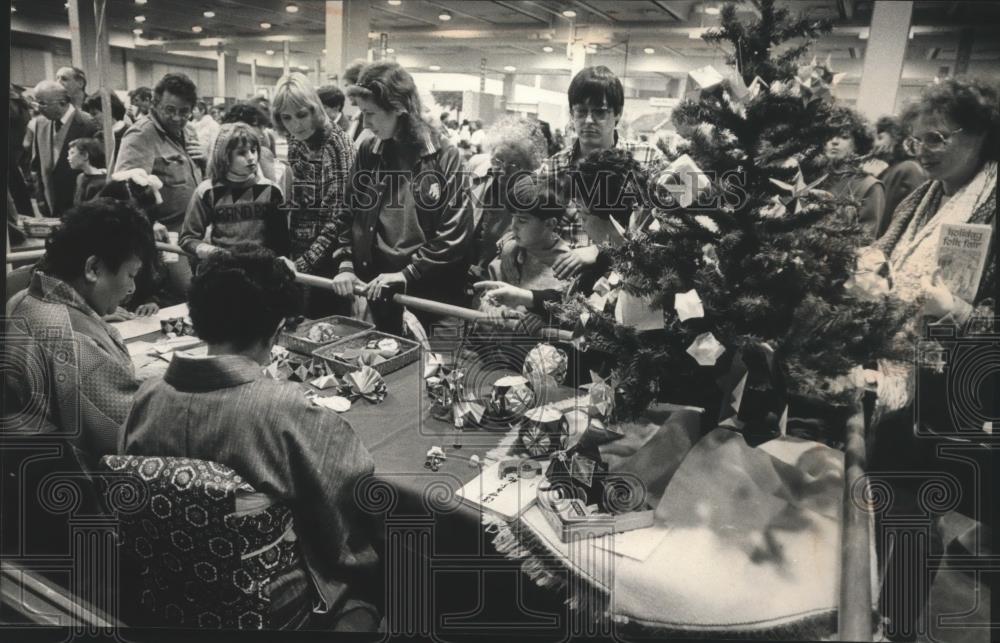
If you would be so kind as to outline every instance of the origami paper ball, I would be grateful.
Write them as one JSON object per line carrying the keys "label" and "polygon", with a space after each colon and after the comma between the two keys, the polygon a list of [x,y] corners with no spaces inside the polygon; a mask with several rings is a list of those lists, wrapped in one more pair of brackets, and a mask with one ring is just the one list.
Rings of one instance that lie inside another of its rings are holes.
{"label": "origami paper ball", "polygon": [[704,316],[704,309],[700,298],[695,288],[683,293],[676,293],[674,299],[674,306],[678,316],[681,322],[694,318],[700,318]]}
{"label": "origami paper ball", "polygon": [[714,366],[720,356],[725,352],[725,348],[718,341],[711,332],[699,334],[688,348],[687,351],[701,366]]}

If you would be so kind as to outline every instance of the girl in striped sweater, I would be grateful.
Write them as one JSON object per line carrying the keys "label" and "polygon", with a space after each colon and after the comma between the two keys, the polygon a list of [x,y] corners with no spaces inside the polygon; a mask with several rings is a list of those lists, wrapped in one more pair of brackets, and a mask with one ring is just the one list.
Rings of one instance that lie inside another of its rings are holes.
{"label": "girl in striped sweater", "polygon": [[197,187],[189,204],[179,240],[180,245],[192,256],[201,259],[218,250],[228,248],[242,242],[256,242],[283,256],[289,252],[289,232],[286,212],[281,208],[283,197],[279,187],[258,172],[258,163],[261,145],[257,136],[251,127],[243,123],[231,123],[223,126],[220,130],[212,150],[208,166],[208,178]]}

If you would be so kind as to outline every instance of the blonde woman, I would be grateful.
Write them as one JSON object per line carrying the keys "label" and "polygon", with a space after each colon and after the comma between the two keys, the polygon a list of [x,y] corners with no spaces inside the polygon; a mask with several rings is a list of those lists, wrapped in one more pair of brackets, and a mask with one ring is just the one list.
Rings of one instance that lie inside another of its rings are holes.
{"label": "blonde woman", "polygon": [[[299,271],[329,277],[334,275],[334,265],[327,258],[311,256],[309,251],[323,227],[333,221],[337,212],[344,208],[344,196],[348,175],[355,159],[355,149],[346,133],[330,121],[316,90],[303,74],[295,72],[281,78],[276,86],[271,104],[272,116],[277,132],[288,139],[288,161],[292,174],[292,193],[286,196],[286,203],[291,206],[291,253]],[[309,292],[308,316],[315,317],[348,312],[349,302],[322,291]]]}

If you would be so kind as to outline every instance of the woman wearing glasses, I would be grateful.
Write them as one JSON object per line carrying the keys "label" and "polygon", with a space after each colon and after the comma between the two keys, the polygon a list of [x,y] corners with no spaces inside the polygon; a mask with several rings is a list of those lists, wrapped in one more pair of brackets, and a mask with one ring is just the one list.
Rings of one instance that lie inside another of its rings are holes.
{"label": "woman wearing glasses", "polygon": [[344,208],[335,222],[325,227],[312,250],[323,249],[338,259],[334,291],[343,297],[352,296],[356,287],[363,286],[371,303],[370,309],[378,329],[398,335],[402,329],[402,308],[388,301],[392,294],[402,292],[454,304],[464,303],[464,285],[470,259],[473,220],[469,208],[463,206],[462,161],[460,152],[440,136],[434,124],[424,121],[422,104],[411,75],[397,63],[384,62],[370,65],[360,73],[357,85],[347,88],[347,95],[354,100],[374,136],[361,144],[347,187]]}
{"label": "woman wearing glasses", "polygon": [[931,179],[915,190],[897,207],[888,230],[874,245],[887,256],[893,278],[893,293],[903,301],[923,303],[924,314],[936,319],[951,314],[959,323],[968,318],[974,308],[993,295],[996,283],[995,248],[991,246],[984,273],[972,290],[976,294],[968,299],[956,296],[937,274],[937,251],[942,225],[974,223],[996,226],[996,197],[997,161],[1000,154],[1000,118],[997,87],[983,81],[951,78],[927,88],[914,109],[913,136],[907,139],[906,146],[917,158]]}

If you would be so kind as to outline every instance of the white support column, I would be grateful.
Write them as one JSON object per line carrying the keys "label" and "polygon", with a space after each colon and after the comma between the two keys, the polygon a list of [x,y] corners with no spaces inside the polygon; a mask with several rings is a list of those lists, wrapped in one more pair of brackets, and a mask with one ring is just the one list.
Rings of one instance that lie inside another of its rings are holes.
{"label": "white support column", "polygon": [[[94,10],[94,2],[86,0],[68,0],[68,16],[71,46],[71,54],[72,64],[85,72],[88,78],[96,78],[98,74],[96,59],[97,44],[96,25]],[[54,79],[54,75],[48,78]]]}
{"label": "white support column", "polygon": [[49,49],[42,52],[43,67],[45,80],[46,79],[54,80],[56,71],[54,64],[54,58],[53,54]]}
{"label": "white support column", "polygon": [[225,50],[220,47],[217,53],[217,79],[216,96],[218,97],[239,99],[238,66],[238,52],[234,50]]}
{"label": "white support column", "polygon": [[283,49],[282,53],[283,59],[283,75],[288,75],[290,71],[290,42],[287,40],[283,40]]}
{"label": "white support column", "polygon": [[131,57],[129,50],[125,50],[125,64],[126,84],[126,88],[130,90],[139,86],[135,62]]}
{"label": "white support column", "polygon": [[339,84],[344,70],[354,59],[369,59],[368,37],[370,26],[370,13],[368,0],[326,0],[325,40],[326,46],[326,79]]}
{"label": "white support column", "polygon": [[901,0],[897,2],[875,2],[868,40],[866,46],[864,63],[856,108],[860,113],[872,120],[895,111],[898,90],[907,47],[913,9],[913,1]]}
{"label": "white support column", "polygon": [[586,44],[581,40],[576,40],[570,46],[570,54],[571,58],[570,69],[570,78],[572,79],[578,73],[587,66],[586,55]]}
{"label": "white support column", "polygon": [[252,93],[256,95],[257,79],[257,59],[253,58],[250,64],[251,86]]}

